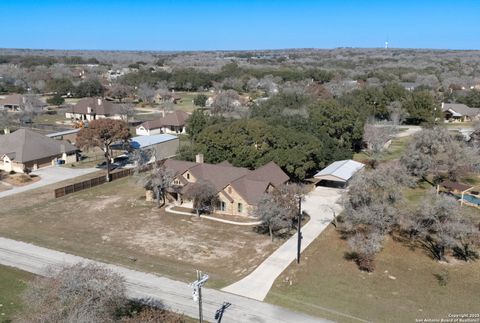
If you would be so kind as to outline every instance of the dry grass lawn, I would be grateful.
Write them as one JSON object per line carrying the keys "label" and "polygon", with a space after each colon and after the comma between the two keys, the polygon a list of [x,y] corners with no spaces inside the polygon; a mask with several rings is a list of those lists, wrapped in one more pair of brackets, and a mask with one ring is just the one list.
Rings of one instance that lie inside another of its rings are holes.
{"label": "dry grass lawn", "polygon": [[[209,287],[220,287],[236,281],[250,272],[277,247],[281,241],[271,243],[268,237],[257,234],[249,227],[235,226],[187,216],[166,214],[164,209],[158,209],[151,203],[145,202],[144,191],[136,182],[136,178],[126,178],[57,199],[52,198],[53,192],[44,189],[43,193],[34,191],[30,194],[2,199],[0,203],[6,207],[0,209],[0,236],[16,239],[94,259],[121,264],[138,269],[157,273],[188,282],[194,278],[195,268],[210,274]],[[26,204],[19,202],[21,197],[26,198]]]}
{"label": "dry grass lawn", "polygon": [[[339,322],[362,322],[354,317],[373,322],[397,322],[402,323],[415,322],[415,319],[436,319],[447,318],[447,314],[462,313],[480,313],[480,261],[468,263],[453,260],[449,263],[439,263],[434,261],[421,249],[413,250],[399,242],[387,241],[384,248],[376,258],[376,270],[372,274],[359,271],[354,263],[343,258],[348,248],[346,241],[342,240],[332,226],[330,227],[312,243],[304,253],[302,262],[299,266],[294,263],[277,279],[267,298],[269,302],[319,316],[326,317]],[[439,282],[438,275],[446,277],[447,283],[444,287]],[[339,315],[336,311],[351,316]]]}

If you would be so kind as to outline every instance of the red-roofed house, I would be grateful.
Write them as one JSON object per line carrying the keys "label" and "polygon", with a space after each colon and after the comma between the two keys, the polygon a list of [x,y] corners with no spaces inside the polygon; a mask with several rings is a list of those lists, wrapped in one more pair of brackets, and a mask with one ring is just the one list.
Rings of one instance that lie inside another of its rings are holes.
{"label": "red-roofed house", "polygon": [[239,167],[235,167],[226,161],[219,164],[213,164],[203,163],[203,156],[199,155],[196,162],[189,162],[169,159],[164,164],[166,168],[170,169],[176,174],[173,183],[174,189],[170,190],[168,194],[170,200],[187,207],[191,207],[191,202],[184,201],[182,197],[182,192],[185,192],[189,184],[199,181],[207,181],[213,184],[217,191],[219,202],[215,211],[216,213],[233,215],[250,216],[250,211],[258,202],[263,194],[287,182],[290,178],[273,161],[255,170],[251,170]]}

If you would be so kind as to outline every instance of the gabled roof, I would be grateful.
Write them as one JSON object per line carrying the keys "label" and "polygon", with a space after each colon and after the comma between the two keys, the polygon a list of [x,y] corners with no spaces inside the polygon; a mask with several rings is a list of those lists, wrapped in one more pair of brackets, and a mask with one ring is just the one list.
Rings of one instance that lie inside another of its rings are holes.
{"label": "gabled roof", "polygon": [[76,105],[71,108],[70,112],[78,114],[84,114],[109,115],[117,115],[121,114],[120,107],[112,102],[98,97],[94,97],[90,98],[84,98],[79,101]]}
{"label": "gabled roof", "polygon": [[452,113],[453,116],[461,117],[462,116],[467,116],[472,117],[476,116],[480,114],[480,108],[471,108],[464,104],[452,103],[442,103],[442,111],[445,112],[449,111],[448,112]]}
{"label": "gabled roof", "polygon": [[147,121],[141,124],[142,127],[148,130],[156,129],[168,126],[177,126],[181,127],[185,126],[186,122],[189,117],[188,113],[178,110],[163,117],[155,120]]}
{"label": "gabled roof", "polygon": [[18,106],[23,106],[29,101],[32,105],[34,107],[43,107],[47,106],[47,104],[36,97],[33,96],[27,97],[23,95],[19,94],[12,94],[7,96],[3,99],[0,99],[0,105],[5,106],[3,105]]}
{"label": "gabled roof", "polygon": [[188,171],[197,179],[201,179],[206,180],[212,183],[218,191],[222,190],[229,184],[233,181],[251,172],[246,168],[227,166],[223,166],[216,164],[199,163],[192,167]]}
{"label": "gabled roof", "polygon": [[357,162],[353,160],[343,160],[334,162],[316,174],[314,178],[320,179],[324,176],[333,176],[337,178],[341,181],[347,181],[358,171],[364,167],[364,164]]}
{"label": "gabled roof", "polygon": [[232,166],[229,162],[225,161],[219,164],[197,163],[169,159],[164,163],[165,167],[173,170],[176,175],[183,175],[188,171],[198,180],[203,180],[211,182],[219,193],[220,191],[228,200],[233,201],[232,197],[224,190],[229,184],[249,205],[255,205],[260,199],[270,185],[278,186],[288,181],[289,177],[282,171],[280,167],[273,162],[271,162],[257,169],[252,171],[245,168]]}
{"label": "gabled roof", "polygon": [[18,162],[23,163],[53,156],[60,155],[64,152],[67,153],[71,153],[77,151],[78,149],[67,141],[61,141],[49,138],[43,135],[27,129],[20,129],[12,133],[0,136],[0,156],[6,155],[10,158]]}

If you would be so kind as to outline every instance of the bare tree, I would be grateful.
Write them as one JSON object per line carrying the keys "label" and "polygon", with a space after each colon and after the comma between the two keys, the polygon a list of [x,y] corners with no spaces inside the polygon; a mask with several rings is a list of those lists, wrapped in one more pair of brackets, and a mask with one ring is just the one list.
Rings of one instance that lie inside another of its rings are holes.
{"label": "bare tree", "polygon": [[154,102],[155,96],[155,90],[147,84],[143,83],[141,84],[140,84],[137,90],[137,94],[138,96],[143,102],[151,104]]}
{"label": "bare tree", "polygon": [[404,215],[409,220],[402,222],[402,228],[410,233],[410,238],[415,239],[430,253],[433,258],[439,261],[445,260],[446,252],[451,249],[457,257],[466,261],[472,259],[478,259],[478,254],[474,249],[480,245],[480,231],[472,222],[461,209],[457,200],[453,197],[442,194],[438,194],[433,189],[420,203],[414,212],[410,212]]}
{"label": "bare tree", "polygon": [[274,235],[280,235],[291,230],[294,226],[294,221],[297,217],[299,213],[298,206],[298,198],[304,198],[305,193],[305,189],[303,186],[292,184],[283,185],[269,192],[264,193],[257,205],[251,211],[252,215],[260,219],[263,222],[259,228],[262,232],[263,229],[268,232],[272,242]]}
{"label": "bare tree", "polygon": [[380,158],[382,154],[386,151],[388,141],[391,140],[393,133],[393,129],[388,126],[375,125],[367,123],[364,128],[363,140],[366,144],[366,150],[372,158],[376,160],[376,159]]}
{"label": "bare tree", "polygon": [[374,256],[381,250],[384,237],[382,234],[376,231],[365,233],[367,232],[357,232],[347,240],[350,247],[355,254],[355,260],[360,270],[362,270],[370,272],[374,271]]}
{"label": "bare tree", "polygon": [[61,323],[66,322],[90,322],[94,323],[115,322],[117,312],[126,304],[126,290],[123,277],[103,267],[93,264],[84,264],[80,263],[75,265],[62,267],[58,273],[51,270],[51,277],[37,277],[27,288],[24,295],[24,302],[28,310],[23,312],[17,321],[26,323],[39,322]]}
{"label": "bare tree", "polygon": [[[174,178],[174,171],[163,166],[157,166],[155,164],[154,168],[143,177],[142,182],[145,189],[153,191],[155,195],[158,209],[165,204],[165,195],[166,191],[171,185]],[[162,206],[160,203],[160,198],[162,201]]]}
{"label": "bare tree", "polygon": [[218,201],[217,192],[216,188],[211,182],[207,181],[201,181],[193,183],[189,183],[184,195],[187,200],[193,200],[193,208],[195,209],[197,216],[200,216],[200,212],[206,210],[207,212],[211,212]]}
{"label": "bare tree", "polygon": [[464,144],[456,140],[445,128],[437,127],[432,129],[424,129],[416,134],[404,153],[401,159],[402,163],[412,175],[420,177],[426,180],[427,175],[433,175],[433,180],[432,185],[435,185],[437,181],[441,179],[443,173],[455,180],[462,168],[471,167],[478,165],[478,155],[469,148],[467,149]]}

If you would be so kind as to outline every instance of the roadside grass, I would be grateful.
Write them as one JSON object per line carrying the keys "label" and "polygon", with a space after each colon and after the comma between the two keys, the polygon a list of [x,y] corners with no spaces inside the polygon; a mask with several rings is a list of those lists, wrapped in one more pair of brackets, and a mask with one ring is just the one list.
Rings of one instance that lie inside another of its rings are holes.
{"label": "roadside grass", "polygon": [[164,209],[157,209],[153,203],[145,201],[143,188],[136,183],[136,178],[128,177],[57,199],[53,199],[53,187],[49,192],[37,193],[32,191],[28,194],[17,195],[0,200],[9,207],[0,209],[0,236],[11,238],[101,261],[123,265],[131,268],[160,274],[175,279],[189,282],[195,280],[195,270],[199,269],[210,275],[208,287],[223,287],[240,279],[252,271],[284,241],[276,239],[272,244],[268,236],[255,233],[252,228],[225,224],[204,219],[166,213]]}
{"label": "roadside grass", "polygon": [[[303,252],[301,264],[292,263],[276,281],[265,301],[296,310],[341,322],[362,322],[362,320],[373,322],[415,322],[415,319],[436,319],[447,318],[450,313],[479,313],[478,292],[480,288],[480,261],[466,263],[454,260],[448,263],[438,263],[431,259],[423,249],[413,249],[388,238],[383,249],[376,257],[376,269],[372,274],[359,271],[355,263],[344,258],[349,249],[346,241],[342,239],[331,225]],[[441,284],[438,277],[447,277],[446,285]]]}
{"label": "roadside grass", "polygon": [[34,277],[34,275],[17,269],[1,265],[0,266],[0,322],[10,322],[13,320],[13,316],[23,308],[21,301],[21,294],[26,287],[28,282]]}

